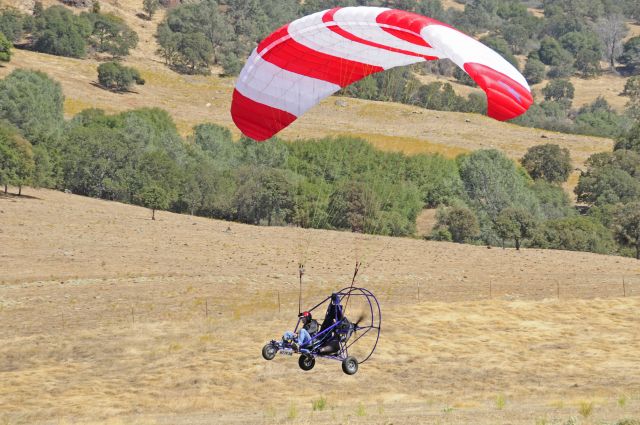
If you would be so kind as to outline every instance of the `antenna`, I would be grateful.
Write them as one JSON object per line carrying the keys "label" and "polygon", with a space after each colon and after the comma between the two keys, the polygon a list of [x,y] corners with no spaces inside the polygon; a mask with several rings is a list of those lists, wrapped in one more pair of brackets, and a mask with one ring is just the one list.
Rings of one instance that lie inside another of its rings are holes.
{"label": "antenna", "polygon": [[299,263],[299,302],[298,317],[301,313],[301,303],[302,285],[302,279],[305,271],[303,263]]}

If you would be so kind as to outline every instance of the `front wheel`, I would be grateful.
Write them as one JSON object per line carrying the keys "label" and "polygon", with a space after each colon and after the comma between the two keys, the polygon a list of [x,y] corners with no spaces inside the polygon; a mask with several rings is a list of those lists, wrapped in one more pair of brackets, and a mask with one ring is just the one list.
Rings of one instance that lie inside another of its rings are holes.
{"label": "front wheel", "polygon": [[349,375],[352,375],[356,373],[358,369],[358,362],[355,357],[351,356],[350,356],[343,360],[342,365],[343,372]]}
{"label": "front wheel", "polygon": [[262,354],[263,358],[267,360],[271,360],[274,359],[277,353],[277,347],[276,347],[271,343],[269,343],[264,346],[262,350]]}
{"label": "front wheel", "polygon": [[300,356],[299,361],[299,365],[301,369],[306,371],[310,370],[314,367],[315,363],[315,358],[310,355],[304,354]]}

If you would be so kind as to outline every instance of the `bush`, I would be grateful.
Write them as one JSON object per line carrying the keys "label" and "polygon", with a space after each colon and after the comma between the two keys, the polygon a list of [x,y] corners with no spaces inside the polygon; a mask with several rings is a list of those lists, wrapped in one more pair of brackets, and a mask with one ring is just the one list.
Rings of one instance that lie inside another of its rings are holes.
{"label": "bush", "polygon": [[531,243],[532,246],[547,249],[555,249],[592,252],[603,254],[610,254],[615,252],[615,244],[611,232],[604,226],[590,217],[579,217],[562,218],[546,221],[537,231]]}
{"label": "bush", "polygon": [[60,85],[41,72],[17,69],[0,81],[0,117],[7,120],[20,129],[28,140],[34,145],[40,143],[56,139],[61,135],[64,122],[63,117],[63,103],[64,99]]}
{"label": "bush", "polygon": [[138,71],[134,68],[124,66],[117,62],[107,62],[98,66],[98,80],[101,86],[109,90],[120,92],[128,91],[134,83],[141,85],[145,83],[144,79],[142,79]]}
{"label": "bush", "polygon": [[569,150],[565,148],[561,148],[557,145],[553,144],[544,144],[529,148],[521,161],[522,165],[533,179],[543,179],[552,183],[566,182],[572,169]]}
{"label": "bush", "polygon": [[546,101],[552,100],[560,102],[566,102],[569,106],[574,97],[575,89],[573,85],[569,80],[553,80],[548,83],[542,90],[544,97]]}
{"label": "bush", "polygon": [[77,16],[63,6],[53,6],[44,10],[41,15],[36,18],[35,25],[36,28],[33,36],[34,40],[33,48],[37,51],[55,55],[80,58],[85,56],[86,52],[87,40],[92,31],[91,22],[83,15]]}
{"label": "bush", "polygon": [[8,40],[2,32],[0,32],[0,62],[9,62],[11,58],[11,48],[13,47],[12,43]]}
{"label": "bush", "polygon": [[636,36],[629,39],[624,43],[623,48],[623,54],[617,59],[620,63],[626,66],[629,71],[635,74],[640,73],[640,36]]}
{"label": "bush", "polygon": [[545,66],[539,59],[534,57],[528,59],[526,63],[525,67],[523,71],[523,75],[527,80],[531,84],[536,84],[541,82],[544,80],[546,71]]}
{"label": "bush", "polygon": [[437,212],[437,223],[432,233],[431,238],[435,240],[442,240],[451,241],[459,243],[466,243],[476,238],[480,235],[480,229],[478,220],[474,213],[467,207],[462,206],[460,207],[439,208]]}

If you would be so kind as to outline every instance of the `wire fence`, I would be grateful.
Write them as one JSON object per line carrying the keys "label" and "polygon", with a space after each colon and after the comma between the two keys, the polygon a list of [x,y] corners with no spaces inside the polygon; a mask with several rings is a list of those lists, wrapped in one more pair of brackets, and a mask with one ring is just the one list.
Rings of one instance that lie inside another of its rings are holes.
{"label": "wire fence", "polygon": [[[17,317],[15,308],[0,308],[0,320],[3,324],[3,334],[25,335],[41,333],[43,326],[60,330],[87,329],[115,326],[134,326],[146,323],[181,321],[204,321],[212,326],[222,320],[239,320],[254,316],[266,318],[281,315],[288,318],[298,313],[298,287],[292,283],[265,283],[261,289],[248,290],[236,289],[227,292],[218,290],[207,293],[193,293],[188,291],[172,296],[164,296],[162,292],[154,293],[154,282],[149,282],[140,287],[140,293],[133,299],[123,294],[117,294],[117,298],[109,299],[106,289],[101,298],[96,296],[94,291],[79,292],[75,298],[66,299],[55,306],[40,304],[36,301],[19,309]],[[424,279],[387,283],[370,281],[355,284],[366,287],[374,293],[383,309],[390,307],[407,304],[438,302],[469,302],[558,300],[601,299],[640,297],[640,275],[614,278],[599,282],[592,280],[563,282],[558,280],[534,281],[525,284],[490,279],[482,281],[428,281]],[[317,284],[306,282],[303,288],[303,309],[320,301],[343,286],[329,283]],[[37,314],[37,320],[32,319]]]}

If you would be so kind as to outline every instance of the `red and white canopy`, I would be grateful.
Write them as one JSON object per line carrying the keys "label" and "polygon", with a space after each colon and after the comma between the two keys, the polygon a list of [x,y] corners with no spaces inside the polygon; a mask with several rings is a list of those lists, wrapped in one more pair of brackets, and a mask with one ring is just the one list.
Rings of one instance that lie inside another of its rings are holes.
{"label": "red and white canopy", "polygon": [[261,42],[248,59],[237,80],[231,108],[232,119],[245,135],[256,140],[264,140],[273,136],[327,96],[371,74],[395,67],[436,59],[448,58],[465,70],[487,94],[488,115],[499,120],[508,120],[524,113],[533,102],[529,86],[520,72],[495,51],[448,25],[427,17],[404,11],[373,7],[346,7],[322,11],[296,20],[280,28]]}

